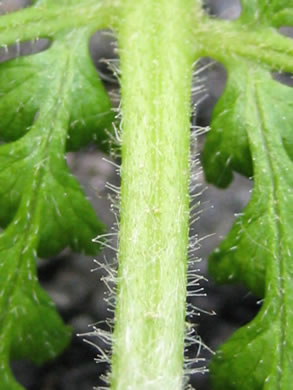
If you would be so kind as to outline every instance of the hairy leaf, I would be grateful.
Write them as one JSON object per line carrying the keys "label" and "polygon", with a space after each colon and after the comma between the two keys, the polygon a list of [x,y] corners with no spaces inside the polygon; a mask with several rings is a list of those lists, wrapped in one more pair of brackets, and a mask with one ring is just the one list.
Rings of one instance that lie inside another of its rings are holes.
{"label": "hairy leaf", "polygon": [[[56,35],[51,31],[52,42],[48,50],[34,55],[15,59],[0,65],[0,138],[2,142],[0,149],[0,224],[5,229],[0,236],[0,336],[0,369],[5,375],[0,374],[0,389],[21,389],[12,376],[8,363],[11,358],[27,358],[38,364],[59,354],[69,342],[71,332],[59,317],[51,300],[39,286],[36,276],[36,256],[51,256],[69,245],[73,250],[95,253],[98,245],[92,243],[92,239],[102,231],[103,227],[77,181],[68,170],[65,156],[66,150],[75,150],[93,141],[104,148],[105,126],[110,126],[113,116],[108,98],[90,58],[88,44],[93,25],[69,29],[65,22],[63,30],[60,17]],[[40,7],[47,7],[42,20],[36,21],[46,24],[46,17],[53,18],[49,11],[52,5],[54,12],[59,9],[54,1],[39,1],[31,8],[8,15],[11,22],[15,16],[15,27],[21,20],[21,15],[29,15]],[[75,2],[64,1],[57,4],[64,10]]]}
{"label": "hairy leaf", "polygon": [[[23,226],[14,223],[0,236],[0,282],[1,286],[0,303],[1,312],[0,319],[0,366],[1,370],[0,381],[0,388],[7,389],[20,389],[19,385],[13,380],[9,366],[9,359],[28,358],[38,365],[46,360],[54,357],[64,349],[71,337],[71,328],[63,325],[55,309],[53,302],[40,287],[36,277],[36,253],[35,249],[37,238],[36,231],[39,225],[38,215],[32,221],[27,214],[25,225],[25,232]],[[19,214],[23,214],[25,210],[20,210]]]}
{"label": "hairy leaf", "polygon": [[[3,184],[0,190],[0,221],[4,227],[11,221],[25,192],[34,192],[38,189],[38,195],[43,204],[40,225],[40,255],[45,256],[56,253],[69,244],[74,250],[84,250],[91,253],[94,249],[91,239],[102,229],[93,210],[84,196],[77,182],[68,171],[64,159],[65,145],[75,149],[99,136],[100,127],[105,125],[110,115],[109,102],[93,67],[89,61],[87,35],[79,31],[75,35],[71,33],[53,43],[50,49],[36,55],[18,59],[2,65],[0,80],[0,113],[4,119],[0,129],[3,139],[10,140],[18,136],[17,140],[0,147],[0,179]],[[21,170],[23,175],[17,175]]]}
{"label": "hairy leaf", "polygon": [[241,0],[242,9],[241,20],[247,23],[252,24],[256,23],[257,24],[261,23],[270,25],[272,21],[272,17],[279,11],[283,10],[285,8],[289,8],[293,6],[293,0]]}
{"label": "hairy leaf", "polygon": [[[293,340],[289,333],[293,326],[292,298],[293,294],[293,270],[292,265],[293,243],[290,238],[293,234],[293,107],[293,90],[273,80],[266,66],[239,58],[234,58],[228,67],[229,75],[226,91],[218,104],[214,114],[211,133],[208,135],[203,158],[207,179],[212,182],[223,187],[227,186],[232,179],[233,170],[249,176],[253,173],[254,185],[252,196],[242,215],[237,218],[231,231],[211,257],[209,267],[214,278],[220,283],[242,282],[256,294],[264,298],[264,303],[257,317],[250,323],[235,333],[218,351],[211,365],[214,390],[243,390],[261,389],[270,390],[290,390],[292,385]],[[243,2],[245,12],[258,10],[263,19],[268,18],[280,2],[260,2]]]}

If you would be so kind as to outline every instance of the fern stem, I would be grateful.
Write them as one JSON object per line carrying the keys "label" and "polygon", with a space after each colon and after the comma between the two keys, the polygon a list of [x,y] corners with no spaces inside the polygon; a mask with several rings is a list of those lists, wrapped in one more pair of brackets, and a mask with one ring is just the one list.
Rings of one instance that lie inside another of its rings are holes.
{"label": "fern stem", "polygon": [[193,56],[191,48],[192,30],[195,15],[194,0],[171,0],[141,1],[126,0],[119,30],[122,79],[122,104],[123,120],[122,153],[121,220],[119,243],[119,264],[112,362],[111,388],[117,390],[157,390],[162,389],[175,390],[182,389],[185,322],[186,277],[189,209],[189,138],[190,92]]}

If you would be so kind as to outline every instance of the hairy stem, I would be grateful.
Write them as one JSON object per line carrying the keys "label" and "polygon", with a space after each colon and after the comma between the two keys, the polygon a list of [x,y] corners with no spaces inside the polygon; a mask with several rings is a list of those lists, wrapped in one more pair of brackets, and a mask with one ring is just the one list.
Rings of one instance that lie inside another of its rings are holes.
{"label": "hairy stem", "polygon": [[113,390],[182,389],[185,322],[186,278],[189,210],[189,138],[190,92],[193,54],[191,49],[192,29],[196,15],[195,3],[200,13],[200,6],[192,0],[171,0],[141,1],[126,0],[119,30],[119,39],[121,56],[123,125],[122,146],[121,220],[119,250],[119,265],[113,348],[111,386]]}
{"label": "hairy stem", "polygon": [[0,46],[5,46],[17,42],[39,38],[52,38],[62,31],[68,29],[80,28],[84,26],[91,27],[93,32],[99,29],[108,28],[111,24],[113,19],[115,19],[120,4],[119,0],[105,0],[101,1],[91,0],[81,0],[75,4],[65,5],[56,4],[58,5],[40,5],[36,7],[29,7],[20,11],[11,13],[1,16],[0,21]]}

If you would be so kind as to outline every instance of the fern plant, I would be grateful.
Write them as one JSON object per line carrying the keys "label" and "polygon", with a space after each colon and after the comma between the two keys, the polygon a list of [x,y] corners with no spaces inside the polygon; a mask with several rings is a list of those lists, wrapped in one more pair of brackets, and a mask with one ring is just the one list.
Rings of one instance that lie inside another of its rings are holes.
{"label": "fern plant", "polygon": [[70,329],[63,324],[51,301],[36,280],[36,256],[47,257],[68,246],[75,250],[93,254],[98,246],[91,241],[103,228],[78,184],[69,172],[64,159],[67,150],[75,150],[92,141],[101,146],[106,136],[103,129],[110,126],[113,118],[109,100],[91,62],[88,49],[88,39],[97,29],[112,28],[117,34],[121,62],[122,164],[117,289],[110,383],[112,390],[135,390],[180,389],[191,369],[184,357],[188,244],[190,151],[190,90],[193,64],[204,55],[221,61],[229,71],[227,87],[216,108],[203,155],[203,163],[207,180],[224,188],[232,181],[233,171],[255,178],[253,195],[242,216],[238,218],[228,236],[210,258],[210,272],[221,283],[242,282],[253,292],[264,298],[263,306],[255,319],[234,334],[216,354],[211,365],[213,390],[290,390],[293,377],[292,314],[292,208],[293,196],[292,157],[292,89],[273,81],[271,71],[293,72],[293,45],[290,39],[279,34],[278,27],[293,24],[293,2],[289,0],[242,0],[242,17],[232,22],[216,20],[204,14],[200,0],[138,0],[79,0],[37,0],[30,7],[0,17],[0,41],[3,46],[38,38],[49,38],[52,44],[46,51],[0,64],[0,136],[0,222],[3,229],[0,238],[0,389],[16,390],[23,388],[13,378],[9,365],[10,358],[27,358],[39,363],[54,357],[64,349],[70,338]]}

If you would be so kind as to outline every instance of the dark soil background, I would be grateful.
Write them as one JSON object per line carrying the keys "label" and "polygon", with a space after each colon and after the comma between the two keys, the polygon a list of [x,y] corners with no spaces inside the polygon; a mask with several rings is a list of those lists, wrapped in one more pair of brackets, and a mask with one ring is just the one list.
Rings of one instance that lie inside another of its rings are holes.
{"label": "dark soil background", "polygon": [[[58,309],[65,322],[73,326],[73,335],[72,342],[62,356],[40,368],[24,361],[12,363],[12,368],[20,383],[28,390],[86,390],[105,385],[98,377],[108,369],[105,365],[94,363],[97,351],[93,346],[84,342],[81,337],[77,337],[76,333],[84,333],[90,330],[89,324],[101,323],[111,316],[104,299],[105,287],[100,279],[103,275],[102,271],[90,272],[95,266],[93,259],[66,250],[56,257],[48,260],[40,260],[38,267],[40,282],[55,302]],[[252,319],[259,309],[258,299],[241,286],[216,286],[209,278],[207,272],[207,257],[229,230],[237,213],[241,212],[249,200],[252,183],[245,178],[235,175],[235,180],[228,190],[223,191],[205,183],[204,176],[201,172],[199,178],[205,190],[200,198],[202,214],[199,222],[192,226],[191,234],[198,233],[200,237],[208,237],[201,241],[201,248],[197,254],[203,261],[199,264],[200,272],[210,281],[202,283],[206,295],[192,299],[192,303],[206,312],[216,312],[216,316],[203,313],[192,320],[197,324],[197,330],[203,341],[213,351],[238,328]],[[109,191],[106,186],[108,182],[119,185],[119,179],[116,174],[114,166],[104,160],[106,156],[92,147],[77,153],[68,153],[68,163],[80,181],[95,208],[100,219],[111,229],[115,219],[110,209]],[[211,59],[204,58],[200,65],[210,64],[201,75],[200,85],[204,86],[205,91],[201,93],[202,101],[192,119],[193,123],[204,127],[209,125],[212,110],[225,85],[226,79],[225,69]],[[92,56],[107,89],[112,93],[117,91],[118,86],[113,75],[101,59],[112,58],[117,66],[111,35],[98,33],[94,35],[90,43]],[[206,2],[206,11],[218,18],[235,19],[241,14],[240,0],[210,0]],[[35,45],[27,43],[11,47],[8,56],[4,51],[0,52],[2,61],[21,55],[44,49],[48,46],[48,41],[42,40]],[[191,384],[198,390],[210,390],[208,374],[194,374],[191,379]],[[0,2],[0,13],[8,12],[29,3],[24,0],[9,0]],[[200,366],[207,366],[212,353],[203,348],[200,357],[206,358],[206,362]],[[97,258],[101,261],[113,258],[113,252],[107,250]],[[199,138],[199,150],[204,142],[204,135]],[[91,339],[96,344],[102,346],[101,340]],[[197,351],[195,347],[190,353],[195,355]]]}

